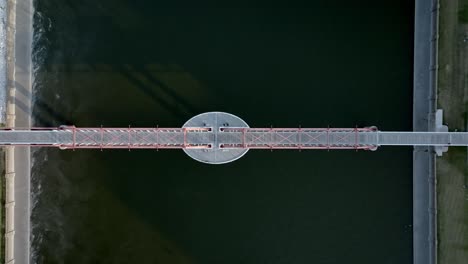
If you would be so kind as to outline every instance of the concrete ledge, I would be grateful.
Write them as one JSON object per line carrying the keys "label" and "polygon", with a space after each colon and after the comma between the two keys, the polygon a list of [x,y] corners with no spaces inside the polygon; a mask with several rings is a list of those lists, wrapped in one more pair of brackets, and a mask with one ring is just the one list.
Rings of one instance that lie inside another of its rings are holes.
{"label": "concrete ledge", "polygon": [[5,177],[6,181],[5,185],[6,187],[6,191],[5,200],[6,204],[13,202],[14,202],[14,196],[15,192],[14,190],[14,186],[15,180],[14,182],[15,173],[13,172],[11,173],[6,173]]}
{"label": "concrete ledge", "polygon": [[14,219],[14,209],[15,203],[13,202],[9,203],[8,203],[4,206],[6,206],[6,214],[5,229],[6,233],[8,233],[15,230]]}
{"label": "concrete ledge", "polygon": [[[6,184],[5,225],[5,263],[11,264],[15,263],[15,258],[14,253],[15,249],[14,245],[15,235],[15,164],[14,160],[15,152],[13,147],[7,147],[5,153],[5,176]],[[6,123],[7,127],[14,127],[16,120],[16,109],[14,97],[16,93],[14,84],[15,82],[15,43],[16,21],[16,0],[8,0],[7,7],[8,7],[7,34],[7,68],[8,90],[8,99],[6,109]]]}
{"label": "concrete ledge", "polygon": [[6,157],[5,167],[5,171],[7,174],[10,173],[14,173],[15,169],[15,165],[14,158],[15,151],[14,147],[6,147],[6,152],[5,159]]}
{"label": "concrete ledge", "polygon": [[11,246],[6,248],[5,253],[5,263],[14,263],[14,231],[12,232],[6,233],[5,240],[6,244],[11,245]]}

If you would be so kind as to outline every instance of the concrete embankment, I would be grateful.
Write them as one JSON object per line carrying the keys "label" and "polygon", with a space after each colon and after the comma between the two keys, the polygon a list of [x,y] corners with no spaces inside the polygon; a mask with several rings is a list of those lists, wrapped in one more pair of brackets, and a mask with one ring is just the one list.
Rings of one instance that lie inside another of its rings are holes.
{"label": "concrete embankment", "polygon": [[[437,48],[438,0],[415,0],[415,9],[414,48],[414,80],[413,131],[435,131],[435,126],[436,99]],[[431,264],[436,262],[436,252],[435,181],[435,157],[434,150],[429,147],[415,147],[413,154],[413,263],[418,264]]]}
{"label": "concrete embankment", "polygon": [[[15,178],[14,159],[14,148],[10,147],[5,149],[5,179],[6,183],[5,210],[6,214],[5,219],[5,263],[14,263],[14,235],[15,231],[14,220],[14,203],[15,199],[14,194],[14,182]],[[14,92],[14,56],[16,17],[16,1],[9,0],[7,8],[7,30],[6,45],[7,49],[6,60],[7,67],[6,74],[8,82],[5,88],[8,97],[6,98],[7,102],[6,113],[6,126],[9,127],[14,126],[15,114],[14,100],[12,100]]]}
{"label": "concrete embankment", "polygon": [[[32,26],[33,6],[32,0],[8,0],[7,53],[7,90],[8,94],[6,122],[8,127],[31,127],[31,98],[32,76],[32,38],[33,30]],[[6,151],[6,192],[5,263],[29,263],[30,257],[30,151],[28,147],[15,148],[9,147]]]}

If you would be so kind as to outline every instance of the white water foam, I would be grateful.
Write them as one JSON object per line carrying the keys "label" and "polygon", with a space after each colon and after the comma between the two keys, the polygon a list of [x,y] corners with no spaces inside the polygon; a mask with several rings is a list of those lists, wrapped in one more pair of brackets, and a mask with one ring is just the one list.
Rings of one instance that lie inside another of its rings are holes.
{"label": "white water foam", "polygon": [[[38,250],[44,239],[44,234],[39,230],[42,230],[41,223],[33,220],[37,209],[42,192],[42,183],[38,174],[38,168],[42,167],[43,162],[48,160],[47,152],[32,148],[31,151],[31,233],[30,238],[31,244],[30,255],[31,253],[30,259],[32,263],[38,263]],[[47,42],[44,26],[43,17],[40,12],[35,12],[33,22],[32,65],[34,80],[32,87],[32,108],[34,105],[35,99],[41,87],[41,82],[38,77],[38,72],[44,64],[44,59],[48,48],[40,43]],[[32,117],[32,124],[34,125],[38,122]]]}

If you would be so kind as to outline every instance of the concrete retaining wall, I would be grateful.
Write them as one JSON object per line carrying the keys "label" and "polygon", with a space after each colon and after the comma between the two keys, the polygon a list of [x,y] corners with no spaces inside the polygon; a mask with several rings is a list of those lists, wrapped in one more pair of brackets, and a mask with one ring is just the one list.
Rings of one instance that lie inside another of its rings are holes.
{"label": "concrete retaining wall", "polygon": [[[436,90],[438,65],[437,65],[438,13],[438,0],[415,0],[414,52],[413,123],[413,131],[435,131],[435,120],[437,96]],[[435,153],[433,147],[415,147],[413,154],[413,263],[418,264],[432,264],[436,263],[436,244],[435,189]]]}
{"label": "concrete retaining wall", "polygon": [[[14,249],[15,227],[15,157],[15,151],[14,147],[6,147],[5,158],[6,160],[5,165],[6,194],[5,205],[6,209],[5,220],[5,263],[11,264],[15,263]],[[15,103],[14,99],[15,97],[15,37],[16,25],[16,0],[8,0],[7,40],[7,77],[8,81],[7,93],[8,95],[7,102],[6,127],[15,127],[16,114]]]}

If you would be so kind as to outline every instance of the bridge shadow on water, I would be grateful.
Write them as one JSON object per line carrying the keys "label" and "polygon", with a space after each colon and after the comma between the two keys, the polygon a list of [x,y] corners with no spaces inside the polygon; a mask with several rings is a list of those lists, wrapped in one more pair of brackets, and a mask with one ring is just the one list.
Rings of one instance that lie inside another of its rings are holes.
{"label": "bridge shadow on water", "polygon": [[8,100],[14,100],[16,107],[20,109],[25,113],[31,116],[32,120],[33,126],[51,127],[55,127],[62,124],[66,125],[68,124],[72,124],[71,120],[69,119],[63,114],[56,110],[45,100],[40,97],[33,97],[31,92],[27,90],[24,86],[17,82],[15,82],[16,93],[20,93],[25,98],[31,100],[33,110],[22,101],[14,98],[10,96]]}
{"label": "bridge shadow on water", "polygon": [[[139,90],[154,101],[157,104],[161,106],[173,115],[177,117],[178,119],[187,120],[192,116],[198,113],[196,108],[186,100],[152,74],[143,66],[111,65],[114,69],[126,79],[131,85],[130,87],[135,88]],[[144,78],[139,78],[140,75]]]}
{"label": "bridge shadow on water", "polygon": [[176,90],[170,87],[160,80],[156,78],[155,74],[151,73],[146,66],[142,65],[133,65],[133,69],[138,73],[142,74],[150,83],[152,87],[159,87],[161,91],[171,98],[176,104],[181,106],[185,110],[184,112],[189,114],[189,118],[196,114],[200,113],[198,108],[194,106],[191,102],[182,96],[177,93]]}
{"label": "bridge shadow on water", "polygon": [[[174,89],[157,78],[155,73],[150,71],[143,65],[113,64],[108,64],[109,72],[115,74],[119,75],[129,83],[124,88],[128,90],[134,89],[140,91],[156,105],[163,108],[178,120],[187,120],[193,116],[200,113],[200,109],[182,96]],[[73,113],[71,117],[66,117],[67,114],[53,109],[61,109],[60,105],[63,105],[60,99],[55,98],[55,100],[45,99],[40,95],[32,98],[33,102],[34,112],[22,102],[17,100],[17,106],[27,113],[31,113],[34,120],[37,126],[52,127],[64,124],[69,125],[76,124],[73,119]],[[16,88],[18,92],[29,98],[32,97],[31,93],[20,84],[16,82]],[[88,64],[89,71],[84,71],[85,73],[100,72],[97,66],[92,64]],[[65,72],[83,73],[82,69],[77,71],[71,67],[62,70]],[[49,67],[48,71],[54,71],[53,67]],[[76,106],[71,105],[70,108],[76,108]],[[41,74],[47,74],[46,71]],[[99,123],[94,126],[100,126]],[[125,93],[133,93],[129,91]]]}

